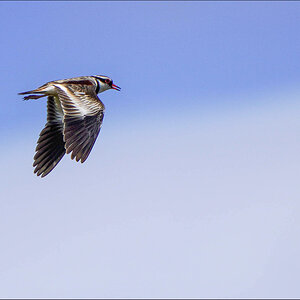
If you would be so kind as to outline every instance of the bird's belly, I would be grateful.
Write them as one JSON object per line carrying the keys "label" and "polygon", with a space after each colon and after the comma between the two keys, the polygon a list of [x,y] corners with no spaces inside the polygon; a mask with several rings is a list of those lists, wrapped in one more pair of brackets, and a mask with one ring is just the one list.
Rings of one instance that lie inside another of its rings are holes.
{"label": "bird's belly", "polygon": [[57,92],[55,87],[51,85],[43,89],[43,92],[47,95],[57,96]]}

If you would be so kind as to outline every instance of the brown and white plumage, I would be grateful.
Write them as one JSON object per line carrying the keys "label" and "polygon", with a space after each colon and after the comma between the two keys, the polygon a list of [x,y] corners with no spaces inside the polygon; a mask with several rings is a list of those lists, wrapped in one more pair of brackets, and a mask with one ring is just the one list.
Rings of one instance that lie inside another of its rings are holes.
{"label": "brown and white plumage", "polygon": [[47,109],[47,122],[44,128],[41,132],[37,143],[36,152],[33,165],[35,168],[34,172],[39,176],[43,177],[50,173],[66,153],[71,153],[71,158],[83,163],[88,157],[94,145],[102,125],[104,114],[105,106],[98,97],[97,94],[108,89],[112,89],[121,90],[118,86],[114,85],[112,80],[106,76],[98,75],[96,76],[85,76],[68,79],[49,82],[42,86],[34,90],[18,94],[29,94],[29,96],[25,96],[23,100],[36,99],[48,96]]}

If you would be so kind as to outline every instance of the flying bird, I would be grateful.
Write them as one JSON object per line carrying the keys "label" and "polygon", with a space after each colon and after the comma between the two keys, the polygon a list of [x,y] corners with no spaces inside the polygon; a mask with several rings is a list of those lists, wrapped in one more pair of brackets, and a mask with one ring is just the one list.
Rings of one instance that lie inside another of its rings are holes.
{"label": "flying bird", "polygon": [[55,167],[66,153],[71,153],[71,158],[82,163],[87,159],[93,147],[101,128],[104,115],[105,107],[101,100],[98,98],[97,94],[113,88],[119,92],[121,88],[114,84],[112,79],[106,76],[100,75],[94,76],[84,76],[48,82],[35,90],[19,93],[19,95],[29,95],[24,97],[24,100],[37,99],[47,96],[47,122],[44,128],[41,132],[37,143],[36,152],[33,165],[35,167],[34,172],[39,176],[43,177],[49,174]]}

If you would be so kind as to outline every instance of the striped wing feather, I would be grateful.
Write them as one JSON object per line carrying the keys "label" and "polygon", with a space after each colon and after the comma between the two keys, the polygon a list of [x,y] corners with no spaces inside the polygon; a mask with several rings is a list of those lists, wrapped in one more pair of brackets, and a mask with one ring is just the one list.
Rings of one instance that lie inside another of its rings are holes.
{"label": "striped wing feather", "polygon": [[62,106],[64,113],[64,136],[66,153],[71,153],[71,158],[83,163],[88,157],[93,147],[101,128],[104,115],[104,106],[93,90],[87,90],[83,93],[82,90],[77,90],[75,84],[74,86],[70,85],[68,87],[57,84],[56,87]]}
{"label": "striped wing feather", "polygon": [[34,161],[33,165],[35,168],[34,173],[37,173],[37,176],[43,177],[50,173],[53,169],[63,157],[65,153],[65,144],[63,136],[63,114],[54,97],[49,95],[47,103],[47,122],[44,128],[41,132],[39,138],[37,142],[36,153],[34,157]]}

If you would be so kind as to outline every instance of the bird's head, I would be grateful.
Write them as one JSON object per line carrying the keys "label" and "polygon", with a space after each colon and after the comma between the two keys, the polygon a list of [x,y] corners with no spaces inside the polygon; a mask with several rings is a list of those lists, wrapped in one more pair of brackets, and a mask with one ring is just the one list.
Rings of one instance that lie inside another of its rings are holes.
{"label": "bird's head", "polygon": [[96,92],[99,93],[103,92],[109,89],[114,89],[120,92],[121,88],[114,84],[112,79],[106,76],[100,75],[96,75],[94,76],[93,76],[96,80],[98,84],[98,86]]}

